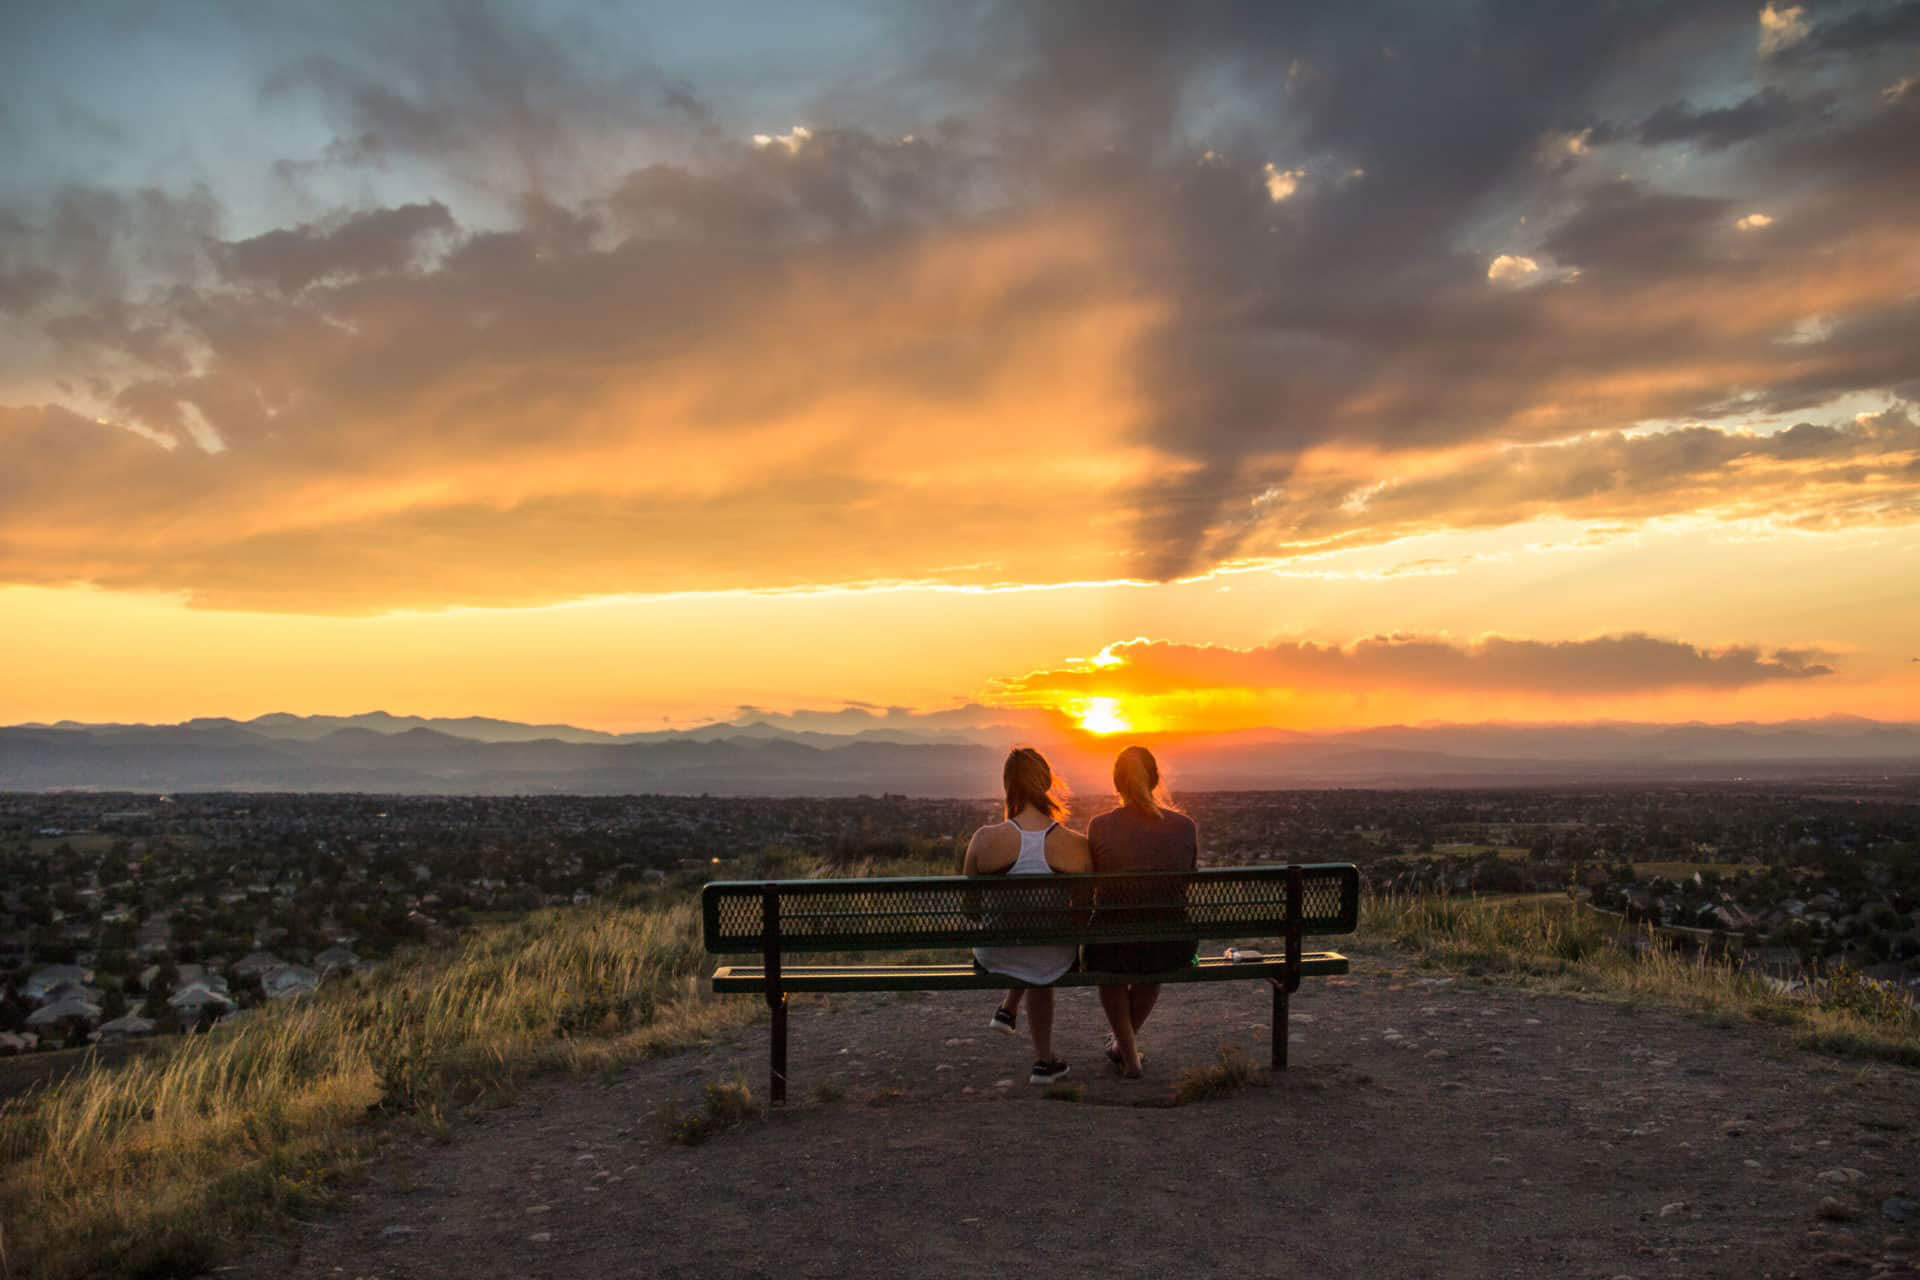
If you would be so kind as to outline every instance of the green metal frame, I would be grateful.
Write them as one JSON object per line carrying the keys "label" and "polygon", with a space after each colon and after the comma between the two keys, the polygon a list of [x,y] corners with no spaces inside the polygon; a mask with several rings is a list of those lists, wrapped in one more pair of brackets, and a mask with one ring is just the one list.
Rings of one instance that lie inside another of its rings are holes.
{"label": "green metal frame", "polygon": [[[712,954],[748,954],[764,950],[761,921],[749,914],[771,894],[779,901],[782,952],[892,950],[1003,944],[1082,944],[1092,942],[1231,939],[1280,934],[1289,927],[1288,878],[1295,866],[1273,866],[1172,872],[1113,873],[1036,877],[995,875],[712,882],[701,893],[705,949]],[[1352,863],[1296,864],[1308,894],[1338,893],[1337,911],[1302,914],[1298,927],[1304,936],[1348,935],[1358,927],[1359,876]],[[1133,894],[1158,883],[1178,888],[1186,895],[1245,885],[1253,896],[1247,902],[1161,905],[1130,900],[1104,918],[1099,902],[1102,887]],[[958,893],[966,899],[966,924],[947,928],[912,928],[912,920],[959,914],[908,906],[891,913],[874,909],[871,900]],[[1058,905],[1024,910],[1004,904],[1040,894],[1060,897]],[[727,930],[721,916],[729,905],[754,927]],[[870,928],[877,916],[898,915],[902,928],[877,932]],[[833,929],[840,919],[859,928]]]}
{"label": "green metal frame", "polygon": [[[1304,977],[1347,973],[1347,958],[1335,952],[1303,952],[1303,936],[1351,933],[1358,927],[1359,878],[1355,865],[1329,863],[1169,872],[1039,876],[923,877],[709,883],[702,892],[704,942],[710,954],[761,952],[761,966],[722,966],[712,978],[715,992],[761,992],[770,1010],[770,1095],[775,1104],[785,1103],[787,1081],[787,1010],[790,991],[1002,989],[1022,984],[960,964],[787,965],[786,952],[878,951],[1000,944],[1050,944],[1284,936],[1284,955],[1244,964],[1217,957],[1155,976],[1070,972],[1053,985],[1067,986],[1266,979],[1273,990],[1272,1060],[1275,1071],[1286,1069],[1289,998]],[[876,920],[897,921],[901,927],[873,929]]]}

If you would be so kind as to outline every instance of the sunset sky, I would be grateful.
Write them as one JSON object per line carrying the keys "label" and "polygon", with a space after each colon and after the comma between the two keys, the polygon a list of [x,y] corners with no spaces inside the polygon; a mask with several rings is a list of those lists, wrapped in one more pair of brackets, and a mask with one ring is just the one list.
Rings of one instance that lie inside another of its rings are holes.
{"label": "sunset sky", "polygon": [[1313,728],[1415,721],[1781,719],[1842,713],[1920,720],[1920,3],[1280,4],[87,4],[0,8],[0,723],[302,713],[480,714],[624,730],[690,725],[753,708],[1045,709],[1109,730]]}

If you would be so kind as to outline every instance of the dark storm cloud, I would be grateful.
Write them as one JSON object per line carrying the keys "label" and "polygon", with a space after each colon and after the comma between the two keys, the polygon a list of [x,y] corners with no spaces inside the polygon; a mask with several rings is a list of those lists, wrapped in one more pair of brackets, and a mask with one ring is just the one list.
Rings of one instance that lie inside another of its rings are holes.
{"label": "dark storm cloud", "polygon": [[[284,11],[247,18],[288,38],[259,95],[263,111],[312,111],[330,134],[280,167],[303,200],[340,178],[407,189],[232,238],[210,193],[66,186],[0,217],[0,311],[52,343],[99,413],[180,442],[171,454],[129,432],[35,430],[54,466],[11,513],[14,529],[87,521],[86,479],[115,475],[124,518],[184,539],[139,564],[76,531],[68,576],[113,559],[112,581],[260,601],[293,562],[335,566],[325,608],[679,587],[709,572],[746,587],[791,549],[802,581],[918,576],[980,561],[985,575],[1173,577],[1324,536],[1366,538],[1570,510],[1640,516],[1720,508],[1715,491],[1759,503],[1811,482],[1831,523],[1913,517],[1906,457],[1875,471],[1847,425],[1799,427],[1767,444],[1734,428],[1753,413],[1811,413],[1836,397],[1911,388],[1920,377],[1920,308],[1903,273],[1920,219],[1920,92],[1890,92],[1889,51],[1906,48],[1917,6],[1871,6],[1824,20],[1763,56],[1755,5],[1258,6],[1129,4],[938,6],[891,15],[875,65],[801,95],[821,112],[744,122],[749,84],[597,53],[590,34],[481,6],[358,12],[351,38],[306,46]],[[964,550],[961,535],[986,539],[1033,464],[1124,456],[1154,462],[1066,477],[1082,535],[1097,512],[1105,555]],[[1702,420],[1704,436],[1619,434],[1647,420]],[[572,537],[595,543],[565,575],[538,571]],[[1714,153],[1711,180],[1676,162],[1678,143]],[[444,553],[410,583],[406,537]],[[1376,475],[1321,464],[1325,451],[1365,455]],[[932,509],[949,522],[944,540],[910,526]],[[1441,458],[1402,483],[1397,458]],[[1383,484],[1372,503],[1348,510],[1349,492]],[[1059,442],[1096,417],[1101,435]],[[953,492],[926,494],[929,465]]]}
{"label": "dark storm cloud", "polygon": [[[1285,475],[1300,451],[1330,440],[1426,446],[1486,433],[1537,433],[1526,420],[1567,381],[1628,385],[1642,343],[1597,344],[1568,325],[1553,298],[1490,296],[1487,263],[1500,251],[1538,252],[1540,232],[1489,243],[1490,221],[1530,211],[1549,233],[1557,210],[1566,224],[1555,247],[1587,277],[1595,305],[1648,307],[1629,282],[1671,283],[1682,267],[1717,285],[1725,255],[1707,242],[1717,198],[1593,180],[1580,166],[1540,164],[1542,140],[1597,116],[1599,95],[1621,74],[1687,84],[1689,50],[1702,38],[1751,41],[1754,11],[1743,5],[1608,10],[1571,6],[1492,6],[1393,12],[1366,5],[1301,14],[1276,9],[1101,7],[1075,22],[1051,7],[1019,44],[1047,132],[1092,136],[1117,149],[1113,159],[1072,169],[1072,179],[1121,192],[1136,222],[1143,269],[1176,305],[1142,362],[1155,402],[1147,437],[1191,467],[1141,494],[1141,541],[1161,574],[1176,574],[1235,553],[1251,526],[1224,516]],[[1695,387],[1667,386],[1658,394],[1585,395],[1579,418],[1550,420],[1555,431],[1707,409],[1725,383],[1703,375]],[[1233,84],[1237,107],[1208,120],[1182,107],[1195,84]],[[1258,178],[1263,163],[1295,177],[1280,200]],[[1230,157],[1226,165],[1195,163],[1202,148]]]}
{"label": "dark storm cloud", "polygon": [[1887,52],[1920,44],[1920,0],[1903,0],[1899,3],[1863,6],[1843,16],[1820,22],[1791,52],[1800,56],[1870,52]]}
{"label": "dark storm cloud", "polygon": [[58,277],[52,272],[38,267],[22,267],[14,270],[0,269],[0,311],[19,315],[31,310],[42,300],[52,295],[58,283]]}
{"label": "dark storm cloud", "polygon": [[427,8],[355,6],[348,29],[356,35],[347,48],[295,57],[266,77],[260,90],[263,104],[314,104],[335,124],[337,135],[319,156],[289,158],[283,171],[296,180],[329,168],[387,170],[416,168],[464,186],[548,196],[585,171],[600,172],[594,144],[642,128],[699,135],[705,124],[692,89],[641,59],[629,57],[610,70],[593,57],[593,31],[570,23],[547,27],[500,5],[480,3]]}
{"label": "dark storm cloud", "polygon": [[433,202],[369,211],[346,216],[333,225],[308,225],[274,231],[222,246],[220,257],[224,271],[236,281],[265,281],[290,294],[322,278],[401,271],[413,263],[422,240],[433,233],[450,234],[456,226],[447,206]]}
{"label": "dark storm cloud", "polygon": [[[1828,186],[1805,204],[1818,229],[1777,258],[1735,240],[1735,197],[1599,176],[1591,165],[1539,163],[1541,142],[1596,116],[1601,95],[1620,76],[1687,87],[1694,74],[1687,55],[1703,39],[1751,41],[1755,10],[1742,5],[1606,11],[1571,6],[1483,7],[1385,20],[1369,8],[1194,24],[1195,38],[1123,23],[1119,39],[1135,41],[1119,61],[1148,57],[1158,67],[1149,84],[1219,73],[1244,72],[1270,124],[1246,123],[1225,149],[1306,172],[1282,203],[1226,170],[1132,182],[1156,217],[1141,233],[1166,290],[1181,302],[1147,356],[1160,411],[1151,431],[1156,444],[1194,463],[1184,480],[1142,496],[1142,541],[1169,575],[1233,554],[1254,525],[1225,516],[1288,474],[1293,456],[1323,440],[1420,447],[1483,436],[1556,434],[1662,416],[1713,416],[1726,405],[1726,378],[1790,384],[1755,403],[1777,408],[1911,378],[1912,358],[1878,342],[1904,309],[1889,290],[1860,287],[1856,320],[1813,357],[1782,364],[1774,333],[1740,332],[1742,323],[1656,322],[1680,288],[1734,306],[1748,289],[1769,288],[1776,301],[1837,292],[1822,282],[1819,255],[1862,229],[1888,227],[1917,210],[1851,200],[1850,191],[1910,181],[1916,167],[1886,153],[1910,143],[1912,102],[1881,103],[1875,86],[1861,86],[1831,151],[1817,132],[1799,132],[1799,145],[1826,159]],[[1669,115],[1664,124],[1715,140],[1774,123],[1796,97],[1773,86],[1750,94],[1727,114]],[[1579,294],[1543,287],[1503,299],[1485,288],[1489,257],[1509,249],[1579,274]],[[1485,225],[1505,212],[1541,227],[1491,242]],[[1764,159],[1749,175],[1749,201],[1778,199]],[[1182,133],[1129,140],[1145,167]],[[1639,320],[1604,333],[1580,312],[1599,307]],[[1057,97],[1098,90],[1055,78]],[[1159,120],[1151,111],[1133,119],[1145,131]]]}
{"label": "dark storm cloud", "polygon": [[1723,149],[1794,122],[1806,109],[1778,89],[1770,87],[1729,107],[1698,109],[1685,101],[1667,104],[1640,122],[1634,135],[1640,142],[1651,145],[1694,141],[1711,150]]}
{"label": "dark storm cloud", "polygon": [[1542,247],[1557,260],[1616,276],[1645,273],[1661,273],[1699,264],[1712,258],[1711,239],[1734,223],[1734,205],[1727,199],[1663,193],[1623,180],[1598,184],[1583,193],[1581,206],[1547,235]]}

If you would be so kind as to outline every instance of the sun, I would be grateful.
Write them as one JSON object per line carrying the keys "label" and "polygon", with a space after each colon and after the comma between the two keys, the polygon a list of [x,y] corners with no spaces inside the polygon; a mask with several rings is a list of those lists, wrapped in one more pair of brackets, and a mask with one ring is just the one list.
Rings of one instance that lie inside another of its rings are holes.
{"label": "sun", "polygon": [[1088,733],[1101,736],[1127,732],[1132,728],[1117,699],[1109,697],[1097,697],[1086,700],[1079,713],[1079,727]]}

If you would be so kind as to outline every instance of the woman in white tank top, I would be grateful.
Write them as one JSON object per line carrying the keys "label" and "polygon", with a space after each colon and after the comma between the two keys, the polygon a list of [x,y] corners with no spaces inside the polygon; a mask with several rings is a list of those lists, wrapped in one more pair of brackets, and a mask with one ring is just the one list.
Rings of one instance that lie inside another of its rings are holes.
{"label": "woman in white tank top", "polygon": [[[1016,748],[1008,757],[1003,771],[1007,819],[978,829],[969,844],[964,865],[966,875],[1038,875],[1085,872],[1092,866],[1086,837],[1059,825],[1067,810],[1055,791],[1051,770],[1044,758],[1031,748]],[[1067,1074],[1067,1064],[1054,1057],[1051,1039],[1054,1006],[1052,984],[1073,967],[1078,949],[1072,945],[978,947],[974,952],[976,963],[986,971],[1007,976],[1018,983],[995,1016],[995,1025],[1010,1032],[1024,991],[1036,1058],[1029,1080],[1044,1084]]]}

